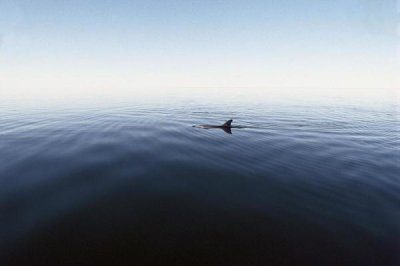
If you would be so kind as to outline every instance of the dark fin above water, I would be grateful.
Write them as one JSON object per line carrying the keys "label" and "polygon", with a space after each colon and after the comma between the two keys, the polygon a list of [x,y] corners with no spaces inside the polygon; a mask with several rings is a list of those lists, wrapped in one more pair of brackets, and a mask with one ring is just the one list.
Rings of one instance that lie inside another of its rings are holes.
{"label": "dark fin above water", "polygon": [[231,119],[227,121],[221,126],[224,127],[231,127],[231,124],[233,120]]}

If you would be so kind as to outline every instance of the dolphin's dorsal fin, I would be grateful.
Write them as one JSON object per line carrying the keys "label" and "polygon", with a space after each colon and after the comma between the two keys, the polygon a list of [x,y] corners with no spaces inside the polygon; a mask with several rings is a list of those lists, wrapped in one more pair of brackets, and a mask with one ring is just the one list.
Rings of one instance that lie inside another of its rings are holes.
{"label": "dolphin's dorsal fin", "polygon": [[233,120],[231,119],[227,121],[221,126],[224,127],[231,127],[231,124]]}

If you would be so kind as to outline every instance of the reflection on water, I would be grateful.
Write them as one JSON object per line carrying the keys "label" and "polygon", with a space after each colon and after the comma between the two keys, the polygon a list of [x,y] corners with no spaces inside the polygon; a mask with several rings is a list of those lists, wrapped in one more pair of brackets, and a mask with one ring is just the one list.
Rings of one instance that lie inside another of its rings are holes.
{"label": "reflection on water", "polygon": [[[400,235],[399,126],[398,103],[393,92],[359,91],[350,95],[337,91],[313,92],[295,91],[284,95],[277,91],[235,91],[176,94],[158,98],[129,97],[101,102],[95,98],[91,101],[41,104],[17,102],[2,100],[0,110],[0,265],[45,265],[132,264],[136,263],[200,265],[217,264],[318,264],[396,265],[400,262],[398,251]],[[225,134],[221,129],[207,130],[191,127],[200,124],[220,124],[230,118],[242,128],[232,128],[232,134]]]}

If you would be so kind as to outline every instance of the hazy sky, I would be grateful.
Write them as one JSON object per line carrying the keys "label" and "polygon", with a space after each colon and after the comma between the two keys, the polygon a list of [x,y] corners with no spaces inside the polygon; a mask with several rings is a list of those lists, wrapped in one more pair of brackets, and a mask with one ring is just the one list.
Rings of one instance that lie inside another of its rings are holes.
{"label": "hazy sky", "polygon": [[388,88],[400,87],[399,48],[400,23],[399,19],[400,5],[396,0],[259,0],[215,0],[211,1],[167,0],[120,1],[116,0],[77,1],[49,0],[0,0],[0,91],[14,91],[101,90],[170,87],[286,87],[345,88],[349,87]]}

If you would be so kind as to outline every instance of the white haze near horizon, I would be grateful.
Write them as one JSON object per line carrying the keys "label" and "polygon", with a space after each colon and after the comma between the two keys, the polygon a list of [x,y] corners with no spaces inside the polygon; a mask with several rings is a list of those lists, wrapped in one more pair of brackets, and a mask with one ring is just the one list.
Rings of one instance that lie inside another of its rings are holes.
{"label": "white haze near horizon", "polygon": [[45,0],[35,3],[23,0],[0,0],[0,98],[50,98],[108,96],[141,95],[152,96],[174,94],[209,93],[219,90],[226,94],[232,91],[266,91],[276,89],[284,91],[288,94],[302,89],[317,90],[337,89],[352,96],[362,93],[360,89],[395,90],[400,89],[399,37],[400,29],[398,18],[400,1],[385,0],[379,1],[366,0],[312,1],[303,0],[274,2],[256,1],[246,4],[240,1],[149,1],[145,3],[141,1],[72,1],[65,3]]}

